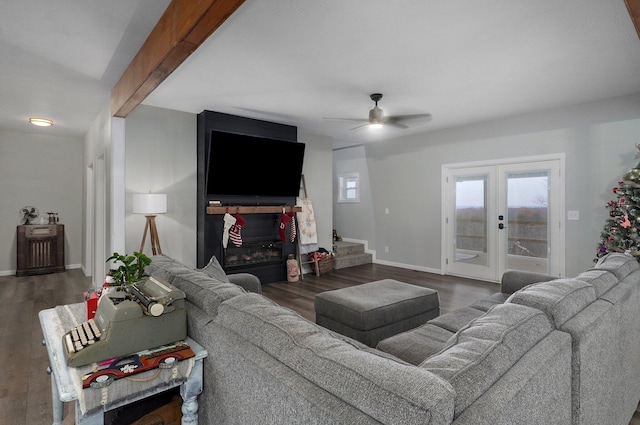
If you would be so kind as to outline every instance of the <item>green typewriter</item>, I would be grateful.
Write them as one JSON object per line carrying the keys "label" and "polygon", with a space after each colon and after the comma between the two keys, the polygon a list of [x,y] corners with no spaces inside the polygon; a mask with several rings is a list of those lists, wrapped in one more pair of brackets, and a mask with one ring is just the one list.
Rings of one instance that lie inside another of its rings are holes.
{"label": "green typewriter", "polygon": [[140,282],[119,288],[115,291],[102,296],[99,301],[95,317],[75,327],[63,336],[63,346],[69,367],[77,367],[180,341],[185,339],[187,335],[186,313],[184,306],[185,293],[162,280],[152,276]]}

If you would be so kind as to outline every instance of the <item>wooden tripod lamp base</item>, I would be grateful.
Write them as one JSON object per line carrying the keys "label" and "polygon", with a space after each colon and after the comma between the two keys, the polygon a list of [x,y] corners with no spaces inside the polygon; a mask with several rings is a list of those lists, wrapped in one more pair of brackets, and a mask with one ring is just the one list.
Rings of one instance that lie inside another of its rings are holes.
{"label": "wooden tripod lamp base", "polygon": [[146,222],[143,234],[139,252],[143,254],[144,246],[146,241],[147,233],[149,233],[151,241],[151,247],[153,255],[162,254],[162,251],[157,231],[155,220],[156,215],[146,215]]}
{"label": "wooden tripod lamp base", "polygon": [[149,233],[151,241],[151,247],[153,255],[161,255],[162,251],[159,240],[155,220],[156,214],[162,214],[167,212],[167,194],[155,194],[149,193],[147,194],[133,194],[133,213],[138,214],[144,214],[146,218],[146,222],[139,252],[143,253],[145,242],[147,237],[147,233]]}

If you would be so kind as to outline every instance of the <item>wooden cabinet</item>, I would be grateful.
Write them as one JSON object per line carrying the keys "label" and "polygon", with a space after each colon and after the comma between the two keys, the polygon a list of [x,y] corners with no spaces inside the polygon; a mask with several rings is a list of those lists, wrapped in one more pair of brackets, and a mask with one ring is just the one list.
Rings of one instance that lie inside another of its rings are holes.
{"label": "wooden cabinet", "polygon": [[53,224],[49,225],[21,225],[17,226],[17,259],[16,276],[23,276],[30,275],[63,272],[65,271],[64,242],[64,225],[58,224]]}

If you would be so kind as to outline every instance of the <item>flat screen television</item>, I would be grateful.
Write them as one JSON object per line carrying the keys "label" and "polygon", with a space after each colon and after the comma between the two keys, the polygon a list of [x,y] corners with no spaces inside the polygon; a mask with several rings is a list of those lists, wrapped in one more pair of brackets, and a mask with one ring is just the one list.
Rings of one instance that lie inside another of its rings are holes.
{"label": "flat screen television", "polygon": [[208,158],[206,188],[207,195],[228,195],[254,197],[294,197],[299,195],[305,147],[303,143],[217,131],[213,130],[211,134]]}

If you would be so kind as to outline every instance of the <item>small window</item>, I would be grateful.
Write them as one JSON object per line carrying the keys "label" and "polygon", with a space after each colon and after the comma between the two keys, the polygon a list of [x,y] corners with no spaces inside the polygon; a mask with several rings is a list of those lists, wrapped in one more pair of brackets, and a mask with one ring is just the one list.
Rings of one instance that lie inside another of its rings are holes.
{"label": "small window", "polygon": [[353,202],[355,203],[360,202],[360,196],[359,173],[354,173],[342,174],[338,176],[339,180],[339,191],[338,202],[342,203]]}

